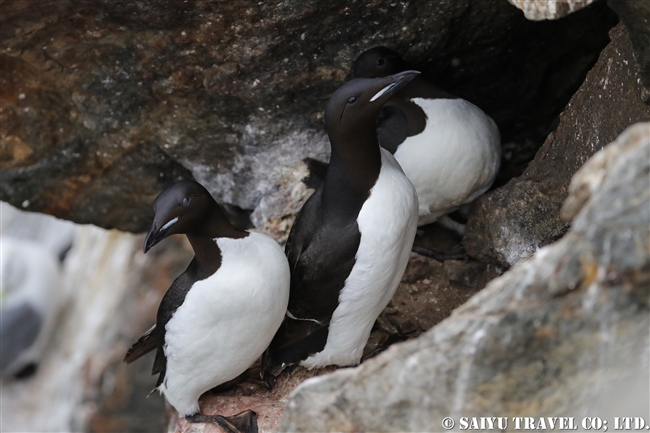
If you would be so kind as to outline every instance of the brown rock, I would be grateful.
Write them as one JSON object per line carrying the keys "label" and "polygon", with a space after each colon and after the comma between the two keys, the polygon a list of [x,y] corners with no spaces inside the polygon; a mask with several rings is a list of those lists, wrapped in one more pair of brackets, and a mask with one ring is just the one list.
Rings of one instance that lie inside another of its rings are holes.
{"label": "brown rock", "polygon": [[560,217],[560,208],[567,195],[570,178],[582,164],[605,144],[611,141],[631,123],[650,120],[650,109],[638,97],[640,87],[636,80],[634,55],[624,27],[619,24],[611,33],[612,41],[603,52],[581,88],[573,97],[560,118],[560,122],[555,132],[549,136],[533,161],[520,177],[512,180],[506,185],[479,198],[472,208],[463,244],[469,255],[481,261],[494,263],[507,267],[530,257],[538,249],[560,238],[569,227]]}
{"label": "brown rock", "polygon": [[[378,45],[390,45],[443,87],[484,107],[499,123],[504,139],[539,143],[549,125],[579,83],[607,39],[605,34],[617,19],[606,5],[598,4],[554,23],[532,23],[504,0],[443,0],[409,3],[294,1],[275,3],[238,0],[229,2],[165,0],[144,1],[74,0],[65,1],[7,0],[2,3],[0,50],[0,149],[0,199],[18,205],[29,203],[28,210],[44,212],[75,221],[131,231],[146,231],[152,214],[150,202],[163,189],[177,180],[193,178],[206,185],[219,201],[251,211],[264,199],[273,196],[288,169],[306,157],[326,160],[329,150],[322,131],[322,108],[329,94],[342,83],[352,60],[365,49]],[[269,219],[283,218],[279,209]],[[13,137],[18,137],[26,146],[18,145]]]}
{"label": "brown rock", "polygon": [[453,281],[446,270],[449,262],[443,264],[431,259],[426,258],[413,253],[401,282],[395,294],[385,311],[379,316],[377,326],[393,336],[413,338],[426,331],[450,315],[452,311],[485,286],[480,283],[486,273],[482,265],[475,262],[464,263],[460,262],[456,264],[457,271],[454,278],[461,274],[479,277],[474,286],[463,285],[463,281]]}

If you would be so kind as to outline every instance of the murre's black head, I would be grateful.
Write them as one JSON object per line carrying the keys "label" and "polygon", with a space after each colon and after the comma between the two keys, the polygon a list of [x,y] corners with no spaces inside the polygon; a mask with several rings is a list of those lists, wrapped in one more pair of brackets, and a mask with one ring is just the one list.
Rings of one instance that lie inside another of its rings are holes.
{"label": "murre's black head", "polygon": [[381,109],[390,97],[403,88],[415,77],[421,72],[415,71],[406,71],[386,77],[369,79],[361,78],[351,80],[336,90],[327,103],[325,113],[325,123],[329,133],[336,131],[341,132],[352,131],[364,122],[368,123],[374,128],[377,117]]}
{"label": "murre's black head", "polygon": [[386,47],[380,46],[368,50],[364,52],[353,62],[350,75],[354,78],[373,78],[384,77],[408,70],[412,69],[398,54]]}
{"label": "murre's black head", "polygon": [[221,213],[216,202],[204,187],[194,181],[181,181],[168,188],[158,195],[154,203],[154,220],[151,228],[145,239],[144,253],[163,239],[173,234],[181,234],[194,231],[215,211]]}

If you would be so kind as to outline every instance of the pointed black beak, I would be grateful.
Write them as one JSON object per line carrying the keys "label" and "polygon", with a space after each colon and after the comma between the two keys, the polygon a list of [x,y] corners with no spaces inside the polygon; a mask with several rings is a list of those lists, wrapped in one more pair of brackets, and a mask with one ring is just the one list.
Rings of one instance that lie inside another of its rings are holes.
{"label": "pointed black beak", "polygon": [[422,73],[416,70],[408,70],[393,75],[394,79],[399,87],[401,89],[413,79]]}
{"label": "pointed black beak", "polygon": [[165,234],[166,230],[162,230],[158,229],[155,224],[152,226],[145,239],[144,246],[144,252],[145,254],[154,246],[167,236]]}
{"label": "pointed black beak", "polygon": [[386,77],[382,79],[384,81],[384,85],[370,100],[371,103],[381,98],[383,101],[387,100],[390,96],[398,92],[402,89],[413,79],[421,73],[419,71],[409,70],[410,71],[405,71],[392,75]]}
{"label": "pointed black beak", "polygon": [[157,218],[155,218],[152,227],[145,238],[144,253],[145,253],[151,248],[161,241],[161,240],[174,233],[175,232],[170,232],[171,227],[179,221],[179,217],[177,216],[167,222],[159,228],[158,227],[159,222],[156,222]]}

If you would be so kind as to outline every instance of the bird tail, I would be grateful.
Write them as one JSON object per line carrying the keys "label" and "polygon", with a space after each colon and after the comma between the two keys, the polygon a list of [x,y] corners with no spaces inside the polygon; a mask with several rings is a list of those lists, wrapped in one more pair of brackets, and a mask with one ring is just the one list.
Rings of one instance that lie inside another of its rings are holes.
{"label": "bird tail", "polygon": [[284,369],[305,359],[309,356],[322,350],[327,342],[328,326],[311,320],[303,320],[286,317],[270,345],[262,356],[261,367],[261,375],[263,380],[267,381],[269,388],[273,387],[276,378],[281,374]]}
{"label": "bird tail", "polygon": [[140,337],[136,343],[131,346],[124,357],[123,361],[129,364],[133,362],[156,348],[156,340],[152,335],[157,325],[154,325]]}

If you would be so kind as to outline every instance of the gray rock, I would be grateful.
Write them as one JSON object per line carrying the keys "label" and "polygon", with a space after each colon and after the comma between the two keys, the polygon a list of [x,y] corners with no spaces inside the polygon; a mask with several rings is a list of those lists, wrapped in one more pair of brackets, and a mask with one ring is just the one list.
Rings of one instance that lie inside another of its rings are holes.
{"label": "gray rock", "polygon": [[637,83],[633,51],[625,29],[621,24],[610,32],[612,41],[604,50],[582,86],[571,99],[561,116],[559,126],[546,140],[534,159],[521,176],[512,180],[506,185],[479,198],[471,210],[463,244],[469,255],[483,262],[490,262],[509,267],[532,256],[536,250],[557,240],[567,231],[568,224],[560,218],[560,208],[567,195],[570,178],[588,158],[623,131],[631,123],[650,120],[650,109],[637,97],[642,87]]}
{"label": "gray rock", "polygon": [[351,62],[358,54],[375,45],[390,45],[444,88],[481,106],[500,124],[503,138],[522,141],[543,136],[607,41],[606,31],[617,21],[615,15],[605,4],[596,4],[559,22],[531,23],[504,0],[442,0],[404,3],[292,0],[273,2],[238,0],[228,2],[196,1],[66,0],[62,1],[8,0],[3,2],[0,48],[0,73],[3,91],[0,118],[0,199],[32,211],[39,211],[78,222],[131,231],[146,231],[152,216],[151,202],[160,191],[179,179],[193,178],[205,184],[219,201],[252,211],[264,200],[264,208],[255,215],[272,219],[281,216],[286,197],[274,197],[290,169],[307,156],[325,161],[329,150],[323,132],[322,111],[329,94],[343,82]]}
{"label": "gray rock", "polygon": [[[650,170],[650,123],[634,125],[604,152],[618,157],[609,159],[602,182],[595,182],[588,198],[579,210],[568,233],[559,241],[538,251],[529,261],[520,264],[490,284],[444,321],[415,340],[391,347],[383,354],[356,367],[306,381],[293,392],[277,431],[442,431],[442,419],[450,415],[458,423],[459,417],[509,416],[508,430],[515,430],[514,416],[572,416],[577,427],[584,416],[599,416],[613,424],[612,417],[622,413],[649,418],[648,364],[650,360],[650,192],[648,185]],[[577,176],[574,190],[597,170],[602,164],[589,163]]]}

